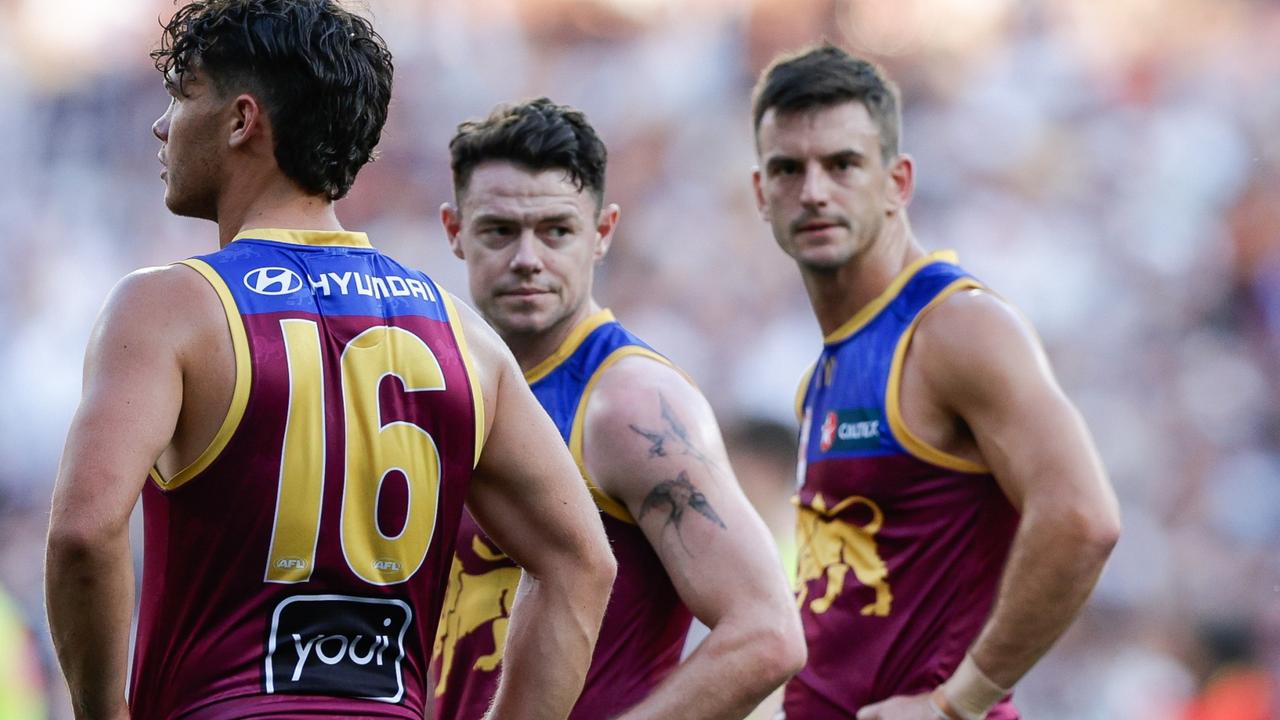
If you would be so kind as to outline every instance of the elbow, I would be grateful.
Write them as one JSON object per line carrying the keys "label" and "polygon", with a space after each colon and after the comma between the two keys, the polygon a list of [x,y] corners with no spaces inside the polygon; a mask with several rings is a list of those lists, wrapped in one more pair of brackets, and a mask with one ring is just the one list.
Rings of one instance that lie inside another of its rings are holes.
{"label": "elbow", "polygon": [[766,692],[781,685],[801,670],[807,661],[807,650],[802,628],[798,616],[793,609],[788,608],[786,612],[776,618],[774,622],[756,629],[750,636],[752,664],[760,674],[760,682]]}
{"label": "elbow", "polygon": [[583,580],[585,585],[592,590],[592,594],[600,599],[602,609],[611,594],[617,571],[617,562],[606,539],[603,543],[588,545],[583,551],[581,569],[584,576]]}
{"label": "elbow", "polygon": [[1117,503],[1113,500],[1104,508],[1096,508],[1089,512],[1075,512],[1075,530],[1082,546],[1092,551],[1104,559],[1109,556],[1119,539],[1121,532],[1121,521]]}
{"label": "elbow", "polygon": [[81,522],[52,521],[48,533],[46,547],[46,563],[53,569],[94,563],[98,557],[115,543],[127,539],[128,528],[126,523],[121,526],[85,523]]}
{"label": "elbow", "polygon": [[1057,513],[1060,538],[1067,544],[1076,548],[1079,556],[1096,558],[1099,564],[1103,563],[1111,553],[1119,539],[1121,531],[1121,523],[1117,504],[1113,501],[1102,506],[1092,505],[1077,505]]}

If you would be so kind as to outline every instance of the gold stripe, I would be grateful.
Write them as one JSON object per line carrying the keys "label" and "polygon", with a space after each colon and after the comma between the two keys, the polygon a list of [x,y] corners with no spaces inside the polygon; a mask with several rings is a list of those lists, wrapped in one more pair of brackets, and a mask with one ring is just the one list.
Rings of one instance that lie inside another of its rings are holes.
{"label": "gold stripe", "polygon": [[590,491],[599,509],[614,518],[633,525],[637,524],[627,509],[623,505],[603,491],[591,478],[587,468],[584,453],[585,414],[588,400],[595,385],[609,367],[626,357],[638,356],[647,357],[669,367],[674,367],[671,362],[659,354],[640,346],[628,345],[617,349],[605,358],[593,373],[586,386],[576,409],[569,441],[569,448]]}
{"label": "gold stripe", "polygon": [[365,232],[327,231],[269,228],[258,228],[241,231],[232,240],[249,239],[266,240],[300,245],[368,248],[372,247]]}
{"label": "gold stripe", "polygon": [[893,300],[916,273],[924,267],[935,262],[944,262],[958,265],[958,256],[954,251],[942,250],[930,253],[912,262],[899,274],[881,294],[858,311],[855,315],[834,331],[824,338],[824,343],[831,344],[843,341],[861,329]]}
{"label": "gold stripe", "polygon": [[794,401],[796,418],[798,422],[803,420],[803,404],[808,386],[816,369],[817,364],[816,361],[803,374],[797,388]]}
{"label": "gold stripe", "polygon": [[232,399],[226,415],[217,433],[206,449],[190,464],[166,481],[158,468],[153,468],[151,475],[161,489],[174,490],[197,476],[211,465],[229,442],[238,427],[246,409],[252,381],[251,356],[243,320],[230,290],[220,275],[206,262],[196,259],[189,259],[180,262],[203,275],[218,294],[225,312],[232,340],[235,361],[236,375]]}
{"label": "gold stripe", "polygon": [[523,374],[526,382],[532,384],[543,378],[572,355],[591,332],[604,324],[616,321],[610,309],[602,309],[588,316],[574,328],[553,354]]}
{"label": "gold stripe", "polygon": [[970,289],[982,289],[983,285],[970,278],[960,278],[949,284],[919,312],[899,339],[892,361],[886,396],[886,407],[890,428],[904,449],[919,459],[935,465],[965,473],[986,474],[991,471],[987,466],[953,455],[929,445],[920,439],[907,428],[900,410],[900,388],[902,371],[909,342],[921,320],[928,311],[954,293]]}
{"label": "gold stripe", "polygon": [[440,296],[443,298],[451,329],[460,352],[471,388],[476,428],[475,433],[473,468],[477,465],[486,440],[485,429],[485,413],[482,386],[472,358],[461,321],[451,293],[440,289]]}

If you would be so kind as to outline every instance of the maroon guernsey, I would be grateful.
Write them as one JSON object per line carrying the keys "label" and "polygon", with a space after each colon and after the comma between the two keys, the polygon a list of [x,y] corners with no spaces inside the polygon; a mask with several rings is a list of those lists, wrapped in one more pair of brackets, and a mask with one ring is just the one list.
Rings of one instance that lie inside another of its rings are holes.
{"label": "maroon guernsey", "polygon": [[[1019,517],[987,469],[932,448],[915,437],[901,420],[899,395],[902,365],[908,343],[924,311],[952,293],[982,286],[957,266],[951,253],[935,253],[912,264],[880,296],[829,337],[801,398],[803,417],[798,528],[798,603],[808,646],[808,663],[787,686],[784,707],[788,720],[852,720],[860,707],[895,696],[926,693],[951,676],[988,617]],[[1007,698],[989,713],[990,720],[1013,720],[1019,716]]]}
{"label": "maroon guernsey", "polygon": [[231,407],[214,441],[193,464],[167,479],[155,470],[144,491],[145,543],[141,605],[130,691],[134,718],[365,717],[421,718],[429,711],[428,662],[464,498],[478,451],[483,424],[481,397],[467,366],[467,350],[450,298],[426,276],[377,253],[359,233],[256,230],[243,233],[220,252],[185,262],[209,281],[224,303],[235,350],[237,378]]}
{"label": "maroon guernsey", "polygon": [[[602,521],[617,561],[617,576],[582,692],[569,720],[602,720],[615,717],[645,698],[678,664],[692,616],[680,598],[654,549],[625,508],[590,483],[582,453],[583,422],[586,404],[597,377],[623,357],[641,355],[662,363],[668,362],[616,322],[610,312],[605,309],[582,321],[552,356],[525,374],[533,392],[560,430],[600,508]],[[509,615],[521,570],[495,546],[470,516],[464,514],[444,613],[441,619],[434,657],[436,720],[480,720],[488,709],[497,689]]]}

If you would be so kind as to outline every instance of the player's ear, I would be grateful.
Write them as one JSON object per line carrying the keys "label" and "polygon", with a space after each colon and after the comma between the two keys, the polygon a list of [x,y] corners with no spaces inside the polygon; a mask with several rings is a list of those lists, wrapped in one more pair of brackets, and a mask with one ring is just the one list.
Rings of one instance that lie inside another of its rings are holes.
{"label": "player's ear", "polygon": [[888,206],[889,215],[904,210],[910,201],[914,191],[914,161],[909,155],[900,153],[892,161],[889,167],[889,171],[886,175]]}
{"label": "player's ear", "polygon": [[451,203],[446,202],[440,206],[440,218],[453,254],[460,259],[465,259],[459,236],[462,221],[460,210]]}
{"label": "player's ear", "polygon": [[768,221],[767,204],[764,194],[762,185],[763,179],[759,165],[752,168],[752,183],[758,211],[762,220]]}
{"label": "player's ear", "polygon": [[262,135],[268,132],[266,118],[256,98],[249,94],[240,94],[232,102],[229,123],[229,130],[228,145],[233,148],[242,147],[256,135]]}
{"label": "player's ear", "polygon": [[614,202],[600,209],[597,220],[596,235],[596,242],[593,252],[593,259],[597,262],[601,261],[607,254],[611,246],[613,236],[620,218],[620,207]]}

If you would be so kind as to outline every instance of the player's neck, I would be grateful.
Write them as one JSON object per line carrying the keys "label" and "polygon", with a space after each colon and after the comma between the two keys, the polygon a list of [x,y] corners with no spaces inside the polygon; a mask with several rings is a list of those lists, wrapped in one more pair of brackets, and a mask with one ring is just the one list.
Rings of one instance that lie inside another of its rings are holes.
{"label": "player's neck", "polygon": [[573,313],[554,325],[540,332],[534,333],[502,335],[504,339],[523,372],[527,372],[549,358],[559,349],[574,330],[587,318],[602,309],[593,299],[589,299]]}
{"label": "player's neck", "polygon": [[242,190],[229,192],[219,201],[218,218],[220,247],[226,247],[240,231],[256,228],[277,228],[307,230],[344,230],[335,214],[334,203],[325,197],[306,194],[288,178],[279,177],[256,183],[239,184]]}
{"label": "player's neck", "polygon": [[914,237],[904,215],[898,220],[887,224],[881,236],[842,266],[832,271],[801,270],[815,315],[824,336],[830,335],[863,308],[880,296],[903,270],[926,253]]}

